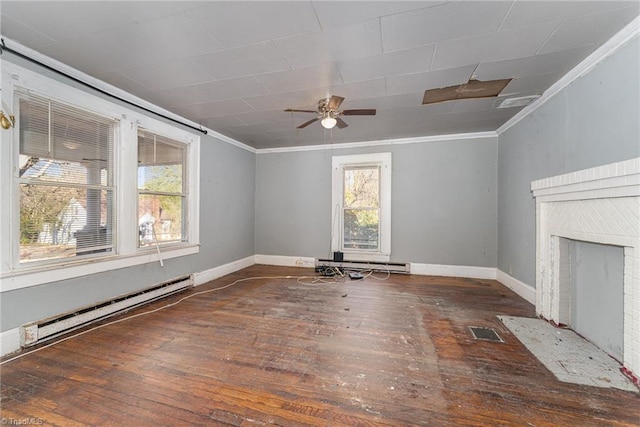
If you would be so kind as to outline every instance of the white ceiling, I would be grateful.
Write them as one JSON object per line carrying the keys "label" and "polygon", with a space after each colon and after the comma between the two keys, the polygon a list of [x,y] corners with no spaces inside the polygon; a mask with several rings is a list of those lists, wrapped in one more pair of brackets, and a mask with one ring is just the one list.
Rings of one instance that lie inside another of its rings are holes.
{"label": "white ceiling", "polygon": [[[2,35],[189,119],[256,148],[263,148],[363,141],[495,130],[522,108],[496,109],[504,98],[540,94],[639,14],[640,3],[636,1],[367,1],[265,1],[253,2],[139,1],[42,2],[3,0],[0,7]],[[318,100],[335,94],[346,98],[342,108],[376,108],[377,117],[345,116],[349,128],[326,131],[317,122],[299,131],[296,127],[314,116],[310,114],[282,112],[286,108],[315,109]],[[498,98],[460,100],[421,106],[424,90],[465,83],[471,78],[482,80],[514,78]]]}

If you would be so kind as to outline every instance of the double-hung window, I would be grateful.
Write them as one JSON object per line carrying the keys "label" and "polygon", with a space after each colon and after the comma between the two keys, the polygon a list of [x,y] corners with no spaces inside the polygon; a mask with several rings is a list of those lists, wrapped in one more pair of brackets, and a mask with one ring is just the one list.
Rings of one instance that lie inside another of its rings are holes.
{"label": "double-hung window", "polygon": [[127,267],[195,254],[199,252],[199,136],[173,125],[14,64],[2,61],[0,98],[6,115],[15,116],[15,123],[0,132],[0,227],[3,231],[0,241],[0,288],[1,292]]}
{"label": "double-hung window", "polygon": [[370,154],[333,157],[332,192],[332,250],[345,252],[345,259],[379,261],[388,261],[390,256],[391,242],[390,216],[391,188],[391,153]]}
{"label": "double-hung window", "polygon": [[18,110],[19,156],[16,181],[19,195],[19,262],[49,261],[113,251],[115,241],[114,164],[113,147],[117,124],[114,120],[25,91],[16,91],[15,96]]}
{"label": "double-hung window", "polygon": [[183,143],[160,135],[139,127],[138,132],[138,219],[139,247],[187,241],[187,225],[186,216],[188,205],[188,190],[186,173],[187,146]]}

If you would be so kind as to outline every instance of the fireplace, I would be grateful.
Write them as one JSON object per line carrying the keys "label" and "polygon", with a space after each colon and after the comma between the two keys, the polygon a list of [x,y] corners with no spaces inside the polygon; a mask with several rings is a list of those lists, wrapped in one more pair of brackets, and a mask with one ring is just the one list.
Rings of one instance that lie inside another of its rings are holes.
{"label": "fireplace", "polygon": [[640,373],[640,158],[610,164],[534,181],[531,186],[536,203],[536,311],[539,316],[557,325],[571,325],[572,292],[567,263],[562,261],[567,257],[567,239],[621,247],[623,252],[623,334],[622,369],[638,386]]}

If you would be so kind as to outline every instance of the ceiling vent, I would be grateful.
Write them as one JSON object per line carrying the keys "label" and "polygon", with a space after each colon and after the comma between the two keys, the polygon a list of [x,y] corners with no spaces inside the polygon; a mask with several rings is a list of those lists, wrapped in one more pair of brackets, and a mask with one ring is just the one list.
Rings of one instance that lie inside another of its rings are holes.
{"label": "ceiling vent", "polygon": [[523,107],[530,104],[535,100],[541,96],[539,95],[532,95],[530,96],[526,96],[506,99],[501,102],[496,108],[504,108]]}

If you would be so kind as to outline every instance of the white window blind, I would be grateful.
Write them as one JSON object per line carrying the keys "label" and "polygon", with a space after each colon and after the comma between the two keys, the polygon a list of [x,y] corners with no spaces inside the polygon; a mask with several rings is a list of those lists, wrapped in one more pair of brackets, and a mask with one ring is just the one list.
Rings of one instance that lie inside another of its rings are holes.
{"label": "white window blind", "polygon": [[20,234],[19,259],[21,263],[87,255],[113,251],[115,238],[114,173],[114,140],[117,124],[115,120],[108,118],[25,91],[17,90],[16,95],[18,114],[17,126],[19,134],[19,161],[16,179],[20,196]]}

